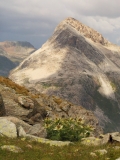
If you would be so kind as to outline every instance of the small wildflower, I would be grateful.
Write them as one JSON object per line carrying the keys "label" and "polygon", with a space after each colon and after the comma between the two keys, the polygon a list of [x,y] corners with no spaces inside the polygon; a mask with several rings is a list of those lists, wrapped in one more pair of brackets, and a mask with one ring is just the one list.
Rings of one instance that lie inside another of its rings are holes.
{"label": "small wildflower", "polygon": [[60,130],[64,127],[63,126],[58,124],[54,129],[55,130]]}

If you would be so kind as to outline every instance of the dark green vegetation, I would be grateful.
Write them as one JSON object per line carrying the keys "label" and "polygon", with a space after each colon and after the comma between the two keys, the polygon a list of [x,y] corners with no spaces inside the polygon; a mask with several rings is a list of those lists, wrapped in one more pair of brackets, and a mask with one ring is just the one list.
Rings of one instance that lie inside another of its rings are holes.
{"label": "dark green vegetation", "polygon": [[[61,87],[61,85],[56,83],[46,82],[41,82],[41,86],[45,89],[49,88],[50,87],[55,87],[56,88]],[[39,84],[39,83],[38,82],[38,84]]]}
{"label": "dark green vegetation", "polygon": [[54,120],[50,119],[46,118],[48,119],[45,119],[45,127],[47,131],[47,138],[49,139],[63,141],[77,141],[82,139],[80,138],[84,138],[89,136],[90,135],[90,131],[92,131],[92,127],[91,129],[90,126],[85,125],[82,120],[83,119],[77,119],[69,118],[65,119],[63,118],[59,119],[61,118]]}
{"label": "dark green vegetation", "polygon": [[[115,144],[110,144],[102,146],[85,146],[81,144],[80,143],[80,142],[75,143],[68,146],[61,147],[51,146],[48,145],[35,142],[31,142],[27,140],[23,141],[19,139],[12,139],[4,138],[0,138],[0,146],[5,145],[15,145],[19,147],[23,150],[23,153],[13,153],[8,151],[4,151],[0,149],[0,160],[68,160],[66,159],[73,160],[81,160],[79,159],[86,160],[92,160],[90,159],[99,160],[107,160],[108,157],[109,159],[110,160],[114,160],[120,157],[120,149],[116,150],[114,148]],[[97,153],[97,157],[93,157],[89,154],[92,152],[99,149],[106,149],[108,153],[104,155],[101,155]],[[120,144],[116,145],[118,146],[119,145],[120,147]]]}

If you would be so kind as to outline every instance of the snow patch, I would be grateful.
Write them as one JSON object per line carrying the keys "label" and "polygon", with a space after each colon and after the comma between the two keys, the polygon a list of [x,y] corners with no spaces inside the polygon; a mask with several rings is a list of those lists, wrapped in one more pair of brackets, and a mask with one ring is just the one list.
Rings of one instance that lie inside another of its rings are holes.
{"label": "snow patch", "polygon": [[100,92],[98,93],[100,93],[108,98],[114,99],[115,100],[114,90],[113,89],[110,83],[110,82],[105,75],[100,75],[99,77],[99,81],[101,85],[101,86],[98,91]]}

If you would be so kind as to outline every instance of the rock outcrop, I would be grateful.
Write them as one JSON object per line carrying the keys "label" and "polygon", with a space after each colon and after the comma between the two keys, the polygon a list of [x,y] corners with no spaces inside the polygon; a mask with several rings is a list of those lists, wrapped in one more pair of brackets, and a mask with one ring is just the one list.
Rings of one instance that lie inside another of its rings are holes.
{"label": "rock outcrop", "polygon": [[82,140],[82,144],[89,145],[93,145],[97,146],[97,145],[112,144],[117,144],[118,143],[119,145],[120,141],[120,132],[114,132],[112,133],[108,133],[104,135],[99,135],[99,137],[91,137],[83,138]]}
{"label": "rock outcrop", "polygon": [[110,42],[105,39],[101,34],[88,26],[85,25],[76,20],[77,19],[71,18],[67,18],[66,21],[66,23],[70,25],[74,28],[81,34],[82,32],[83,36],[84,36],[91,39],[93,42],[103,44],[101,45],[105,45],[105,46],[110,44]]}
{"label": "rock outcrop", "polygon": [[17,132],[15,124],[11,122],[4,118],[1,118],[0,116],[0,136],[6,136],[12,138],[17,138]]}
{"label": "rock outcrop", "polygon": [[44,94],[34,94],[28,90],[24,87],[18,85],[7,78],[0,77],[0,92],[2,96],[6,114],[5,118],[9,121],[10,121],[16,125],[17,129],[21,126],[25,131],[28,135],[29,134],[41,137],[45,137],[46,135],[46,131],[43,126],[43,121],[46,117],[54,119],[59,118],[79,118],[83,119],[86,124],[91,125],[94,129],[94,135],[98,135],[103,132],[102,131],[101,127],[99,125],[97,118],[89,111],[85,109],[81,106],[77,106],[65,100],[63,100],[55,96],[48,96]]}
{"label": "rock outcrop", "polygon": [[[11,136],[12,134],[13,133],[14,136],[14,134],[17,135],[13,138],[18,137],[26,137],[27,134],[43,138],[46,138],[47,135],[46,130],[40,122],[35,125],[30,125],[27,123],[15,117],[10,116],[6,116],[4,117],[0,117],[0,123],[3,123],[1,126],[0,130],[0,134],[2,131],[2,135],[8,136],[7,135],[11,138],[13,137]],[[9,126],[8,128],[9,123],[11,124],[14,125],[15,129],[14,131],[12,132],[11,132],[11,128]],[[6,122],[8,122],[8,123],[8,125],[6,125],[7,123],[4,123],[4,120]],[[9,133],[10,131],[11,135]],[[7,129],[4,128],[6,127]],[[4,134],[3,132],[4,130]]]}
{"label": "rock outcrop", "polygon": [[[47,112],[46,112],[44,108],[42,108],[36,100],[32,100],[30,97],[26,96],[25,97],[24,95],[25,99],[29,99],[31,100],[33,104],[33,108],[26,108],[26,106],[22,105],[17,101],[20,96],[21,95],[11,94],[10,91],[7,91],[7,95],[5,91],[3,92],[2,93],[4,101],[4,103],[6,111],[6,115],[9,116],[13,116],[17,117],[22,120],[28,123],[28,124],[32,124],[32,125],[37,123],[38,122],[42,121],[43,118],[46,117]],[[28,102],[29,106],[30,104],[27,100],[26,105]],[[10,98],[13,96],[15,98]]]}
{"label": "rock outcrop", "polygon": [[[17,83],[23,85],[32,90],[34,89],[40,92],[58,96],[67,100],[77,105],[81,105],[88,110],[92,110],[93,112],[99,120],[100,123],[105,132],[120,131],[120,118],[119,114],[120,110],[120,83],[119,85],[120,77],[120,47],[113,44],[106,40],[101,34],[86,26],[76,20],[72,18],[68,18],[61,22],[56,28],[53,34],[43,46],[31,55],[26,59],[15,69],[10,73],[10,78]],[[73,109],[72,114],[73,111],[77,109]],[[79,112],[79,108],[77,111]]]}

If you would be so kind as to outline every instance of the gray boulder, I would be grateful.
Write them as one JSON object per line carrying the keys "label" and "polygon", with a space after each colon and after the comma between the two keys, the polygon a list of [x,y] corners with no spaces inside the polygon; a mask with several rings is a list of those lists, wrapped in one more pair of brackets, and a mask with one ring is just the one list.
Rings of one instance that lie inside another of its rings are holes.
{"label": "gray boulder", "polygon": [[26,137],[28,139],[31,141],[35,141],[41,143],[50,144],[50,146],[65,146],[71,144],[72,144],[72,142],[66,141],[67,142],[59,141],[53,141],[48,139],[42,138],[35,136],[27,134]]}
{"label": "gray boulder", "polygon": [[45,138],[47,135],[46,129],[40,124],[36,124],[32,126],[28,132],[28,134],[29,134],[43,138]]}
{"label": "gray boulder", "polygon": [[120,133],[118,132],[114,132],[112,133],[108,133],[104,135],[103,134],[102,140],[104,144],[109,143],[120,142]]}
{"label": "gray boulder", "polygon": [[4,118],[0,117],[0,135],[2,136],[6,136],[12,138],[16,138],[17,136],[17,134],[16,125],[13,123]]}
{"label": "gray boulder", "polygon": [[3,91],[2,90],[2,94],[1,92],[4,101],[4,105],[6,110],[6,114],[7,116],[11,116],[16,117],[26,122],[31,125],[33,125],[37,123],[42,121],[46,115],[47,113],[45,109],[46,108],[41,107],[39,103],[34,99],[33,99],[29,96],[25,96],[18,94],[13,93],[10,89],[10,92],[9,90],[5,91],[7,90]]}
{"label": "gray boulder", "polygon": [[2,148],[0,149],[10,151],[16,153],[23,152],[23,150],[19,147],[12,145],[4,145],[0,147]]}
{"label": "gray boulder", "polygon": [[26,136],[26,132],[24,130],[22,126],[21,126],[17,128],[18,136],[19,137],[25,137]]}
{"label": "gray boulder", "polygon": [[3,118],[5,118],[5,119],[15,124],[17,129],[21,126],[24,130],[26,132],[30,131],[29,130],[32,126],[17,118],[12,116],[8,116]]}
{"label": "gray boulder", "polygon": [[36,136],[43,138],[45,138],[47,135],[46,129],[43,127],[42,123],[40,124],[41,123],[37,124],[33,125],[33,126],[28,124],[21,120],[15,117],[9,116],[8,117],[4,117],[5,120],[10,122],[14,124],[16,126],[17,134],[18,137],[26,137],[26,134],[28,134]]}
{"label": "gray boulder", "polygon": [[112,133],[108,133],[104,135],[100,135],[97,139],[96,137],[92,137],[82,138],[82,142],[80,143],[87,145],[103,145],[104,144],[117,142],[120,143],[120,133],[118,132],[114,132]]}
{"label": "gray boulder", "polygon": [[19,96],[18,99],[18,103],[22,106],[27,109],[33,109],[34,107],[34,103],[29,97],[25,96]]}

